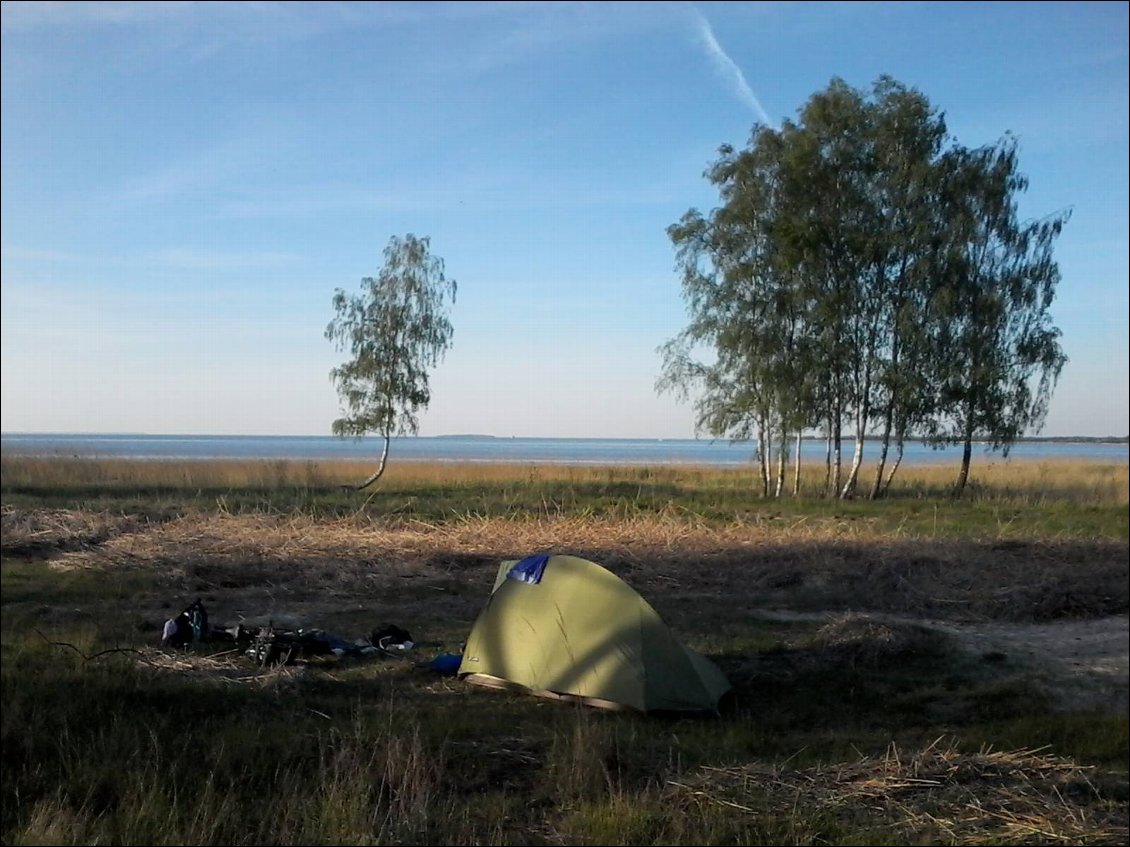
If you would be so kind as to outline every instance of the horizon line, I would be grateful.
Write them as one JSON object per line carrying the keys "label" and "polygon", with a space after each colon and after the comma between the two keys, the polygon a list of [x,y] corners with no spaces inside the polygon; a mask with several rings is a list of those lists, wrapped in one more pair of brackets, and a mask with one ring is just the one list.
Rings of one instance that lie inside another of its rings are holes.
{"label": "horizon line", "polygon": [[[371,433],[361,436],[342,436],[330,434],[242,433],[218,433],[115,431],[12,430],[0,432],[0,438],[14,436],[58,437],[71,436],[96,437],[197,438],[316,438],[357,440],[363,438],[382,439],[382,435]],[[441,433],[434,435],[393,435],[392,439],[459,439],[502,440],[518,439],[543,440],[698,441],[753,442],[755,438],[737,439],[720,436],[592,436],[497,435],[486,433]],[[1055,440],[1062,441],[1097,441],[1115,443],[1130,442],[1130,434],[1121,436],[1111,435],[1096,436],[1073,434],[1069,435],[1035,435],[1018,437],[1014,442]],[[827,441],[826,435],[802,435],[802,441]],[[855,442],[855,433],[844,433],[841,438],[844,444]],[[882,437],[877,434],[864,435],[864,441],[882,441]],[[921,436],[907,438],[906,443],[926,441]],[[985,443],[988,439],[974,437],[974,443]],[[950,444],[962,442],[950,440]]]}

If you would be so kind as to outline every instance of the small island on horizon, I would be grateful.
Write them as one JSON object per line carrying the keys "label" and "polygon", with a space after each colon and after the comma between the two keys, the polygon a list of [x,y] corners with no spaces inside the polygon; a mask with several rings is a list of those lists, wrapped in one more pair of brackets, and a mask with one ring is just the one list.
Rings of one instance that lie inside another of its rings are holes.
{"label": "small island on horizon", "polygon": [[453,433],[451,434],[444,434],[431,436],[436,439],[461,440],[472,440],[477,441],[496,440],[501,437],[493,435],[472,433],[468,434]]}

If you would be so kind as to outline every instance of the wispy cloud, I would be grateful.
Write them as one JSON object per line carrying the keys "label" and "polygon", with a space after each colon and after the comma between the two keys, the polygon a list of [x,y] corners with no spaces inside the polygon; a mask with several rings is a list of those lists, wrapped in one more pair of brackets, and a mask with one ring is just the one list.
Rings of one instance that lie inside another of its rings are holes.
{"label": "wispy cloud", "polygon": [[178,27],[189,27],[193,39],[200,36],[202,27],[209,25],[223,30],[224,40],[232,42],[273,40],[311,36],[342,28],[354,29],[499,19],[541,11],[541,2],[453,3],[384,2],[380,3],[358,3],[353,0],[324,0],[318,3],[296,3],[289,0],[231,0],[221,3],[201,3],[194,0],[89,0],[80,3],[57,0],[4,0],[0,22],[5,33],[80,27],[127,27],[166,21]]}
{"label": "wispy cloud", "polygon": [[718,72],[729,82],[735,95],[757,115],[761,122],[769,126],[776,125],[765,110],[739,67],[720,45],[708,20],[692,5],[691,12],[694,17],[701,43]]}
{"label": "wispy cloud", "polygon": [[145,27],[146,39],[137,49],[144,50],[147,42],[157,39],[161,49],[171,54],[182,53],[195,60],[206,59],[229,47],[300,41],[333,30],[356,27],[361,24],[386,25],[413,20],[395,4],[358,4],[346,2],[297,3],[253,1],[214,3],[184,2],[180,0],[148,0],[144,2],[36,2],[3,2],[1,23],[4,34],[71,29],[126,30]]}
{"label": "wispy cloud", "polygon": [[458,214],[546,209],[576,209],[669,206],[679,195],[679,184],[660,181],[648,184],[604,185],[585,183],[581,178],[567,178],[550,175],[538,181],[515,175],[496,182],[452,176],[442,184],[422,183],[387,184],[368,188],[328,183],[275,190],[266,189],[240,199],[225,200],[214,207],[220,218],[243,219],[322,216],[344,213]]}
{"label": "wispy cloud", "polygon": [[4,32],[25,31],[57,26],[89,23],[122,25],[163,18],[178,17],[190,12],[195,4],[188,2],[163,2],[155,0],[152,2],[92,2],[78,3],[56,2],[32,2],[4,3],[2,10],[2,26]]}
{"label": "wispy cloud", "polygon": [[75,254],[61,251],[32,248],[8,245],[1,245],[0,250],[0,258],[17,262],[31,261],[36,262],[77,262],[83,258]]}
{"label": "wispy cloud", "polygon": [[156,265],[179,269],[218,271],[264,269],[273,269],[292,265],[301,259],[296,254],[281,252],[264,251],[244,252],[225,252],[187,248],[172,248],[142,256],[143,260],[151,262]]}
{"label": "wispy cloud", "polygon": [[216,133],[208,137],[190,136],[174,149],[163,151],[159,156],[146,149],[143,156],[139,154],[131,172],[118,179],[100,200],[109,210],[137,209],[164,203],[198,202],[204,205],[214,205],[222,198],[252,190],[300,148],[303,139],[291,115],[284,112],[261,111],[244,115],[224,127],[223,135]]}
{"label": "wispy cloud", "polygon": [[146,268],[160,268],[178,270],[234,271],[275,269],[292,266],[302,261],[300,254],[280,251],[221,251],[188,247],[171,247],[161,250],[132,253],[92,254],[88,255],[8,245],[4,245],[0,250],[3,260],[15,262],[33,261],[31,262],[93,265],[139,269]]}

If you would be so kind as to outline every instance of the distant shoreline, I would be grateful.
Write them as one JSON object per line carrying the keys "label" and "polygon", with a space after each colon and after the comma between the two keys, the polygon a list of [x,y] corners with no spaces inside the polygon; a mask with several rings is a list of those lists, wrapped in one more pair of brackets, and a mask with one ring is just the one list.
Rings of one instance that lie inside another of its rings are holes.
{"label": "distant shoreline", "polygon": [[[756,461],[756,444],[718,439],[620,439],[500,437],[476,435],[452,435],[397,438],[392,440],[390,459],[394,461],[505,462],[590,465],[713,465],[746,466]],[[82,458],[164,459],[369,460],[380,451],[383,439],[372,435],[361,439],[321,436],[109,435],[4,434],[0,439],[0,455]],[[1078,459],[1126,462],[1129,443],[1124,439],[1043,439],[1019,441],[1012,445],[1007,456],[979,442],[973,448],[978,461]],[[908,441],[901,457],[903,465],[948,463],[960,460],[961,445],[932,446]],[[801,444],[802,463],[825,463],[828,442],[821,438],[807,438]],[[864,442],[863,461],[866,466],[880,460],[881,442],[871,437]],[[852,463],[855,451],[854,439],[843,439],[841,455],[844,464]],[[894,462],[896,450],[892,445],[886,460]]]}
{"label": "distant shoreline", "polygon": [[[350,436],[334,436],[327,433],[311,434],[170,433],[78,431],[0,431],[0,438],[15,437],[60,438],[76,437],[81,438],[206,439],[330,439],[353,440]],[[502,441],[511,440],[612,442],[619,441],[642,442],[725,442],[730,440],[722,437],[574,436],[548,436],[510,435],[506,436],[470,433],[466,434],[451,433],[428,436],[394,436],[394,440]],[[1130,436],[1033,436],[1015,439],[1014,444],[1032,443],[1077,444],[1130,444]],[[827,437],[818,435],[801,436],[803,442],[826,443]],[[863,440],[867,443],[881,443],[882,437],[868,434]],[[855,443],[855,434],[845,433],[842,437],[842,444]],[[986,446],[989,442],[984,439],[974,439],[973,446]],[[906,443],[922,444],[923,438],[906,438]],[[960,446],[960,442],[949,442],[948,447]],[[379,435],[371,434],[365,438],[378,439]]]}

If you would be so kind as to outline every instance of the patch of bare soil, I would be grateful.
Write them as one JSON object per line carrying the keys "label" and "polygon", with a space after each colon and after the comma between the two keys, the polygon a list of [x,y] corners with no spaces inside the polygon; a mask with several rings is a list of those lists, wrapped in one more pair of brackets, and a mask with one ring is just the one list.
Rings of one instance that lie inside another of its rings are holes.
{"label": "patch of bare soil", "polygon": [[962,650],[989,660],[1008,661],[1022,668],[1051,695],[1059,707],[1072,711],[1106,708],[1125,711],[1130,703],[1130,615],[1114,615],[1091,620],[1058,621],[1050,623],[958,622],[875,613],[844,615],[835,613],[759,610],[756,615],[766,620],[803,620],[828,622],[818,635],[829,646],[850,646],[856,651],[888,651],[905,647],[913,627],[939,631],[950,637]]}
{"label": "patch of bare soil", "polygon": [[1119,615],[1084,621],[1062,621],[1040,624],[950,624],[939,622],[929,622],[948,633],[971,651],[986,655],[998,653],[1017,660],[1030,669],[1064,708],[1078,711],[1105,705],[1125,712],[1130,704],[1128,693],[1130,673],[1130,616]]}

